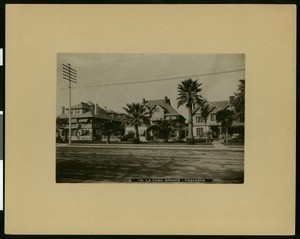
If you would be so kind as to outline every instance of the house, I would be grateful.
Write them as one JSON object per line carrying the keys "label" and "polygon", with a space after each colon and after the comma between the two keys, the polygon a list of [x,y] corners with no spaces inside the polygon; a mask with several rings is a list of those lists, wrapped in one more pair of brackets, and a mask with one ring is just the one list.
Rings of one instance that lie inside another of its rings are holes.
{"label": "house", "polygon": [[[141,141],[146,141],[146,134],[148,127],[156,123],[157,121],[162,120],[172,121],[172,122],[177,124],[178,129],[174,132],[174,138],[179,139],[186,137],[185,136],[185,131],[184,127],[185,123],[185,118],[172,107],[170,99],[169,99],[166,95],[164,99],[150,100],[143,99],[142,103],[146,108],[148,112],[150,120],[150,123],[146,125],[146,124],[139,126],[139,132]],[[134,129],[132,126],[128,125],[127,127],[126,125],[126,132],[133,131],[134,133]],[[182,127],[183,126],[182,130],[180,127]]]}
{"label": "house", "polygon": [[172,107],[170,99],[169,100],[167,96],[166,95],[164,99],[154,100],[147,100],[143,99],[143,105],[148,109],[150,117],[150,121],[153,125],[156,121],[165,119],[166,120],[171,120],[184,124],[185,122],[185,118]]}
{"label": "house", "polygon": [[105,109],[107,115],[112,118],[115,119],[121,120],[122,121],[126,118],[126,114],[125,113],[121,113],[110,110],[107,110],[106,106],[104,109]]}
{"label": "house", "polygon": [[[123,122],[122,120],[122,116],[112,111],[107,111],[99,107],[98,104],[95,104],[90,101],[86,103],[82,101],[78,104],[71,107],[71,141],[85,141],[104,140],[107,138],[103,132],[103,124],[106,122],[111,122],[114,127],[121,127]],[[62,110],[62,114],[57,117],[57,124],[56,135],[58,141],[67,141],[69,136],[69,108],[65,108],[63,105]],[[112,140],[120,140],[120,135],[112,135]]]}
{"label": "house", "polygon": [[[201,106],[197,106],[193,111],[193,132],[195,139],[197,139],[205,137],[205,133],[209,132],[213,138],[219,139],[222,135],[222,132],[221,123],[218,123],[216,117],[217,113],[221,110],[228,109],[234,110],[233,104],[234,96],[230,96],[228,101],[213,101],[211,102],[207,100],[203,101],[209,105],[209,116],[208,116],[206,124],[205,125],[205,120],[201,115]],[[244,134],[244,123],[242,122],[234,121],[231,127],[229,127],[229,134],[231,135],[235,133]]]}

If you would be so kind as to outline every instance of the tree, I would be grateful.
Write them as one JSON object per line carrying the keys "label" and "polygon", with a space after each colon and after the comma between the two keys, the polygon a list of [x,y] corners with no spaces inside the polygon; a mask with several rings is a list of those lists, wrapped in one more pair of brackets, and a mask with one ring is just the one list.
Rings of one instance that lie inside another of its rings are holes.
{"label": "tree", "polygon": [[236,119],[240,121],[240,122],[244,122],[245,116],[245,80],[241,80],[238,82],[240,82],[238,87],[238,91],[235,95],[235,96],[233,103],[233,107],[234,105]]}
{"label": "tree", "polygon": [[192,112],[195,105],[201,105],[203,100],[202,96],[198,94],[203,90],[199,87],[203,84],[198,82],[198,80],[186,79],[181,82],[178,86],[178,99],[177,97],[178,103],[178,107],[184,105],[187,109],[188,107],[189,115],[189,120],[188,118],[189,127],[188,138],[192,140],[192,142],[194,142],[193,129],[193,123]]}
{"label": "tree", "polygon": [[223,134],[225,130],[225,135],[226,143],[228,143],[228,129],[232,124],[234,120],[234,115],[235,115],[234,111],[228,109],[224,109],[218,112],[217,113],[216,118],[217,122],[221,122]]}
{"label": "tree", "polygon": [[101,131],[103,134],[103,135],[107,137],[107,144],[110,144],[110,138],[112,134],[113,134],[115,129],[114,130],[114,125],[112,121],[104,121],[102,124]]}
{"label": "tree", "polygon": [[206,134],[205,132],[206,141],[207,143],[207,136],[208,132],[207,127],[207,119],[209,115],[210,111],[210,107],[209,104],[206,103],[202,105],[201,110],[201,116],[204,120],[205,122]]}
{"label": "tree", "polygon": [[157,133],[159,137],[163,139],[165,143],[167,143],[169,138],[174,131],[175,129],[175,125],[173,122],[163,119],[158,121],[153,125],[150,126],[147,130],[147,132],[151,132],[149,131],[155,132]]}
{"label": "tree", "polygon": [[115,134],[119,135],[121,136],[121,140],[122,140],[125,134],[125,126],[126,128],[125,122],[123,122],[119,124],[115,124],[114,133]]}
{"label": "tree", "polygon": [[139,135],[139,131],[138,127],[142,125],[143,123],[147,124],[149,121],[149,115],[145,106],[139,103],[133,103],[131,104],[126,104],[127,108],[122,108],[126,111],[127,115],[126,119],[128,124],[132,125],[135,129],[136,137],[135,139],[137,144],[140,142]]}
{"label": "tree", "polygon": [[107,143],[110,144],[110,139],[112,135],[117,135],[115,134],[122,136],[120,137],[124,136],[125,132],[125,128],[123,124],[121,124],[114,122],[110,120],[106,120],[108,121],[104,121],[101,125],[101,131],[103,135],[107,137]]}

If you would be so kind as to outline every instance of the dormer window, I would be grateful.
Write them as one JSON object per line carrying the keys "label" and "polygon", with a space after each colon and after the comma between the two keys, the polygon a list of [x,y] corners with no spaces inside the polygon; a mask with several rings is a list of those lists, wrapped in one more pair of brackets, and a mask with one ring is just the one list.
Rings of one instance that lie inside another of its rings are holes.
{"label": "dormer window", "polygon": [[197,123],[202,122],[204,121],[202,117],[201,116],[197,116],[196,118],[196,122],[199,122]]}

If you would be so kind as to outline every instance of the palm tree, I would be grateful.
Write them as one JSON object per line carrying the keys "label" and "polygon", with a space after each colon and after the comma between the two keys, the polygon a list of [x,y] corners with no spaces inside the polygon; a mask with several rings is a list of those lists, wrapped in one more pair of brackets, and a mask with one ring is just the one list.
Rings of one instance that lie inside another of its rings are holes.
{"label": "palm tree", "polygon": [[228,129],[232,124],[234,120],[234,111],[228,109],[224,109],[218,112],[217,113],[216,118],[217,122],[221,122],[222,128],[224,133],[225,130],[225,135],[226,143],[228,143]]}
{"label": "palm tree", "polygon": [[188,80],[184,80],[177,86],[178,92],[178,99],[177,97],[178,103],[178,107],[183,105],[187,108],[188,108],[189,114],[189,118],[188,120],[189,126],[188,139],[189,137],[192,141],[194,141],[193,130],[193,122],[192,113],[193,109],[196,104],[201,105],[203,99],[201,95],[198,94],[203,90],[199,87],[203,84],[198,82],[198,80],[186,79]]}
{"label": "palm tree", "polygon": [[171,122],[164,119],[158,121],[153,125],[150,126],[147,130],[147,132],[151,131],[156,132],[158,133],[159,137],[163,139],[165,143],[167,143],[169,138],[174,131],[175,129],[175,125]]}
{"label": "palm tree", "polygon": [[207,132],[208,134],[207,125],[207,119],[209,115],[210,111],[210,107],[209,104],[206,103],[202,105],[201,110],[201,116],[204,120],[205,122],[206,134],[205,133],[206,140],[206,144],[207,142]]}
{"label": "palm tree", "polygon": [[133,103],[131,104],[126,104],[127,108],[122,108],[126,111],[127,115],[127,123],[128,123],[133,126],[134,126],[136,135],[136,143],[138,143],[140,142],[139,135],[139,131],[138,127],[142,125],[143,123],[147,124],[149,122],[149,118],[147,110],[145,106],[139,103]]}

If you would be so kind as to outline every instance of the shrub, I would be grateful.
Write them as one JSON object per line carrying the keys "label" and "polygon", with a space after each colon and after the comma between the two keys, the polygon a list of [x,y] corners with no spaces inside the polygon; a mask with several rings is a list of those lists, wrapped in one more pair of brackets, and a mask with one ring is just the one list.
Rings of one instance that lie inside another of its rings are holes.
{"label": "shrub", "polygon": [[129,132],[123,136],[122,140],[125,141],[129,141],[134,140],[134,133],[131,131]]}
{"label": "shrub", "polygon": [[196,143],[194,138],[186,138],[186,143],[190,145],[194,145]]}
{"label": "shrub", "polygon": [[206,143],[206,139],[204,138],[200,138],[194,141],[198,142],[196,143]]}
{"label": "shrub", "polygon": [[63,138],[59,136],[56,137],[56,142],[63,142]]}
{"label": "shrub", "polygon": [[146,136],[146,140],[149,141],[153,141],[154,140],[153,136],[152,136],[148,134]]}
{"label": "shrub", "polygon": [[139,144],[140,142],[141,141],[135,138],[133,140],[134,145],[135,144]]}

